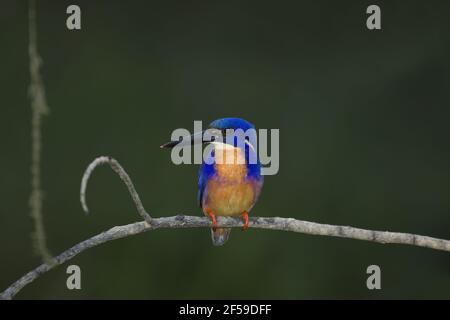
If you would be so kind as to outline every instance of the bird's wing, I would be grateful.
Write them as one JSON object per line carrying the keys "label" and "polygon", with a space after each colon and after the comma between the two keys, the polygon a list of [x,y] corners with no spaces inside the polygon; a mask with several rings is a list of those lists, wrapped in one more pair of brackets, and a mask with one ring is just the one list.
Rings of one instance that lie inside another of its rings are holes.
{"label": "bird's wing", "polygon": [[208,180],[216,173],[214,162],[213,160],[212,162],[212,157],[214,157],[214,150],[209,154],[208,159],[208,163],[212,164],[208,164],[203,162],[200,167],[199,171],[198,188],[198,203],[200,207],[201,209],[202,207],[203,197],[204,197],[207,191],[206,189]]}
{"label": "bird's wing", "polygon": [[206,174],[204,170],[204,165],[203,163],[200,167],[199,171],[198,188],[198,204],[200,208],[202,208],[203,196],[206,187],[207,181]]}

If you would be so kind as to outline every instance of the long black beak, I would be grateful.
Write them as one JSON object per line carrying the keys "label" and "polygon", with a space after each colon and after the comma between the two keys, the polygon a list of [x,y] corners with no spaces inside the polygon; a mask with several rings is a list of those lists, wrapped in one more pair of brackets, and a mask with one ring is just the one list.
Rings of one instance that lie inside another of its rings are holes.
{"label": "long black beak", "polygon": [[208,141],[203,141],[203,136],[205,131],[201,131],[193,134],[189,136],[182,137],[180,140],[176,141],[171,141],[164,144],[159,147],[162,148],[172,148],[178,145],[179,147],[185,146],[203,143],[204,142],[210,142]]}

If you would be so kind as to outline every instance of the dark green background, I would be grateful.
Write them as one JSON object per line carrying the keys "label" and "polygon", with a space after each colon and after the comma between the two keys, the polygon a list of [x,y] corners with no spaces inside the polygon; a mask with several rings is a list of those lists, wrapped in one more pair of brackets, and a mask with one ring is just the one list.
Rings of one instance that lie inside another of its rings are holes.
{"label": "dark green background", "polygon": [[[79,184],[85,166],[98,155],[110,155],[118,159],[131,175],[148,211],[155,217],[182,214],[202,215],[196,203],[198,166],[174,166],[169,153],[158,146],[169,139],[173,129],[183,127],[192,130],[193,120],[209,121],[224,116],[244,117],[262,128],[280,128],[280,174],[266,177],[263,195],[251,214],[261,216],[280,216],[381,230],[411,232],[450,239],[450,151],[449,147],[450,87],[450,3],[446,1],[159,1],[38,1],[39,51],[44,61],[43,72],[51,114],[43,119],[43,161],[44,217],[50,251],[56,254],[78,242],[111,227],[140,220],[125,187],[107,166],[95,172],[87,192],[92,215],[84,216],[79,203]],[[212,247],[207,229],[159,230],[112,242],[85,252],[69,262],[82,267],[82,291],[67,291],[65,265],[49,272],[24,289],[16,298],[209,298],[450,298],[450,253],[420,248],[263,230],[234,231],[225,247]],[[28,204],[30,189],[30,104],[28,98],[27,10],[26,1],[2,0],[0,6],[1,177],[0,182],[0,290],[41,262],[33,252],[30,236],[32,227]],[[68,31],[65,26],[67,5],[76,3],[82,8],[82,31]],[[376,3],[382,8],[382,31],[368,31],[365,25],[367,5]],[[382,269],[382,291],[366,290],[366,268],[375,263]]]}

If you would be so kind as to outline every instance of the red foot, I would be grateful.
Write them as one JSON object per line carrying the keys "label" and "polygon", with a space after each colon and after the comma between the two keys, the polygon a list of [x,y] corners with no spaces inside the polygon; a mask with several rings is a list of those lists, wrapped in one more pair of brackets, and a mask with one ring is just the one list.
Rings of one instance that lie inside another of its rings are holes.
{"label": "red foot", "polygon": [[249,220],[248,213],[249,212],[245,211],[244,212],[242,215],[242,216],[244,223],[242,230],[247,230],[249,228],[248,223],[249,225]]}
{"label": "red foot", "polygon": [[212,226],[213,231],[216,231],[217,225],[216,217],[215,217],[214,213],[210,210],[208,210],[207,213],[210,218],[212,222],[213,228]]}

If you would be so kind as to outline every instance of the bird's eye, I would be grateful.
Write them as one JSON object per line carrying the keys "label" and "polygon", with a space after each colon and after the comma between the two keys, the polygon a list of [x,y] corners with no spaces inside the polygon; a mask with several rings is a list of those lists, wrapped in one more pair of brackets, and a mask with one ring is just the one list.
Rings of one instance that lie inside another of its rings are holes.
{"label": "bird's eye", "polygon": [[210,130],[209,128],[210,140],[213,141],[220,141],[223,134],[221,129],[217,128],[211,128]]}

